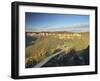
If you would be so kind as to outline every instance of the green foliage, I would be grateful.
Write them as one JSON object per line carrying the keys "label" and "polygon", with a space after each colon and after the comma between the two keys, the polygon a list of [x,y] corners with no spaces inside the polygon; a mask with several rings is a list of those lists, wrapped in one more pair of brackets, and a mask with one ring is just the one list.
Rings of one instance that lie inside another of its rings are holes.
{"label": "green foliage", "polygon": [[34,42],[33,40],[34,44],[32,44],[29,46],[27,46],[25,50],[26,54],[25,53],[26,57],[25,59],[31,58],[33,60],[37,63],[49,56],[54,53],[54,51],[58,48],[65,49],[62,47],[67,47],[65,46],[70,47],[74,47],[77,51],[78,49],[78,51],[86,48],[89,44],[89,33],[87,32],[83,32],[85,33],[81,33],[82,37],[81,39],[66,39],[62,40],[60,39],[56,36],[52,36],[42,37],[43,36],[38,37],[38,39]]}

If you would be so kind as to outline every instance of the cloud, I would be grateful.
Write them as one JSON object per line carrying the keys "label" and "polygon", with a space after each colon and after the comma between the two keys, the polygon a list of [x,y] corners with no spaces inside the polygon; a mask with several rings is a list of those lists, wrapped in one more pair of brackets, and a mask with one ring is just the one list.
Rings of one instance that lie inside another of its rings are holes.
{"label": "cloud", "polygon": [[89,32],[89,25],[87,24],[85,25],[75,25],[63,27],[44,27],[40,28],[36,27],[38,28],[35,27],[35,29],[26,30],[29,32],[35,32],[48,31],[52,32],[55,31],[62,31],[75,32]]}

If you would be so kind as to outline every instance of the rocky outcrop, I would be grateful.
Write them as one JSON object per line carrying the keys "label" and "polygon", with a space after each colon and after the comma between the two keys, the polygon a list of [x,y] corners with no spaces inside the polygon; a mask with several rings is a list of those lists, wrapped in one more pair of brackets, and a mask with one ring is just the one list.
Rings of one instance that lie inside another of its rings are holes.
{"label": "rocky outcrop", "polygon": [[89,63],[89,46],[88,48],[82,51],[83,52],[79,54],[79,52],[78,52],[74,49],[72,49],[67,53],[64,52],[53,58],[47,63],[41,67],[50,67],[63,66],[71,66],[84,65],[88,65]]}

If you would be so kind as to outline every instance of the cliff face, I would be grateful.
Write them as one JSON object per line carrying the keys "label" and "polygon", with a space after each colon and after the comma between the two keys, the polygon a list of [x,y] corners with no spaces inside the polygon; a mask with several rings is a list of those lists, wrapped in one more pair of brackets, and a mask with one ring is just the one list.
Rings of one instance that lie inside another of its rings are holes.
{"label": "cliff face", "polygon": [[74,49],[70,50],[67,54],[64,52],[61,54],[51,59],[49,62],[42,66],[43,67],[50,67],[63,66],[71,66],[84,65],[88,65],[89,63],[89,47],[83,50],[82,51],[80,54],[76,51]]}

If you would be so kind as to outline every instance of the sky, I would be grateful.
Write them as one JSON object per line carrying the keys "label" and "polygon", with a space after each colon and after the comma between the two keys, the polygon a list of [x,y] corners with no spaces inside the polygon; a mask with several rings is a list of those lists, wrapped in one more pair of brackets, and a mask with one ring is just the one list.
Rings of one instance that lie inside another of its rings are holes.
{"label": "sky", "polygon": [[46,13],[40,13],[26,12],[25,15],[25,28],[26,32],[34,32],[49,31],[53,32],[56,31],[63,31],[78,32],[85,32],[89,31],[89,15],[83,15],[67,14],[62,14]]}

